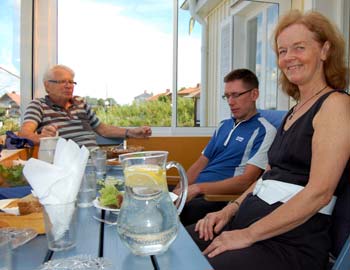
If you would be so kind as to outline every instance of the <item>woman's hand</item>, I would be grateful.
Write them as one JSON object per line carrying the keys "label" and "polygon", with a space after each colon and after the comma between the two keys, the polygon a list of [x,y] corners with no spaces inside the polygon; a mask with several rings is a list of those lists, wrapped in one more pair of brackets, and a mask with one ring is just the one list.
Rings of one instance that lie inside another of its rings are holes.
{"label": "woman's hand", "polygon": [[212,242],[203,252],[204,255],[208,255],[209,258],[215,257],[215,256],[228,250],[233,250],[245,248],[251,246],[254,242],[251,237],[249,233],[249,229],[243,229],[241,230],[225,231],[215,238]]}
{"label": "woman's hand", "polygon": [[200,239],[204,239],[205,241],[212,240],[214,237],[214,233],[218,234],[221,230],[228,222],[232,216],[233,215],[229,213],[229,209],[226,207],[221,210],[216,212],[213,212],[208,214],[202,219],[198,221],[195,227],[195,231],[199,233],[199,237]]}

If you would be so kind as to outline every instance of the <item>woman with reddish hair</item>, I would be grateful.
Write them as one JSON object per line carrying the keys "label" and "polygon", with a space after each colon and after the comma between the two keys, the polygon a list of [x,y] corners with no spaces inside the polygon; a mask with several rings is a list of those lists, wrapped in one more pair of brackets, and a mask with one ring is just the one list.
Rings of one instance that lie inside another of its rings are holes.
{"label": "woman with reddish hair", "polygon": [[[328,266],[329,253],[331,249],[331,227],[336,225],[338,215],[345,214],[349,215],[350,199],[349,171],[350,143],[350,98],[343,90],[346,86],[345,47],[343,38],[334,25],[320,13],[314,12],[303,14],[298,11],[291,11],[280,19],[275,31],[274,42],[279,67],[281,71],[280,82],[283,90],[297,101],[296,105],[290,109],[277,133],[268,154],[269,162],[268,168],[261,178],[236,200],[217,212],[210,213],[187,229],[192,237],[207,256],[214,269],[274,270],[287,269],[294,270],[324,269]],[[346,224],[341,228],[345,235],[338,235],[338,246],[332,247],[338,250],[350,230],[350,225]]]}

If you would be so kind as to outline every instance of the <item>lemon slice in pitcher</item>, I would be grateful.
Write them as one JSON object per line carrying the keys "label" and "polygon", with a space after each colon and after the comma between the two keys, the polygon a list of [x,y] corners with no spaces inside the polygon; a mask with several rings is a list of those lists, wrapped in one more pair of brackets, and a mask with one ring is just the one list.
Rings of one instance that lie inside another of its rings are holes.
{"label": "lemon slice in pitcher", "polygon": [[125,185],[132,187],[157,187],[162,189],[167,188],[165,177],[165,170],[160,167],[161,166],[146,164],[140,165],[135,165],[127,167],[124,172],[125,176]]}

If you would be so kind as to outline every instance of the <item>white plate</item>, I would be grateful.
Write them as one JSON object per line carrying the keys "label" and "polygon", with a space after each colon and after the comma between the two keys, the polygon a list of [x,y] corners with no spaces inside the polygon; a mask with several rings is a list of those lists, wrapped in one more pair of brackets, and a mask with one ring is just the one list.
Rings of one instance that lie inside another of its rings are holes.
{"label": "white plate", "polygon": [[102,210],[110,211],[115,212],[119,212],[120,210],[121,209],[112,208],[105,206],[101,205],[99,201],[99,197],[96,197],[94,201],[93,199],[93,203],[94,207]]}
{"label": "white plate", "polygon": [[19,208],[17,207],[13,207],[9,208],[5,207],[13,201],[18,199],[2,199],[4,200],[0,200],[0,210],[4,211],[5,212],[10,214],[19,215]]}

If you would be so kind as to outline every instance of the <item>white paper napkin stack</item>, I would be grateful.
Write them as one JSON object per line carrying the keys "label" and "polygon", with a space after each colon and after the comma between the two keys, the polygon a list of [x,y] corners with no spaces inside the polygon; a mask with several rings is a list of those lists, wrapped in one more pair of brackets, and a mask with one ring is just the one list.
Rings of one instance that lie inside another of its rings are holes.
{"label": "white paper napkin stack", "polygon": [[76,143],[71,140],[66,141],[65,139],[61,138],[57,142],[53,164],[47,163],[47,162],[32,158],[28,160],[23,169],[23,173],[33,189],[34,194],[44,206],[48,214],[53,227],[52,230],[55,238],[59,239],[68,228],[74,209],[72,206],[67,206],[65,210],[55,211],[55,207],[45,207],[47,205],[63,204],[73,202],[76,200],[86,165],[89,156],[89,152],[86,147],[79,147]]}

